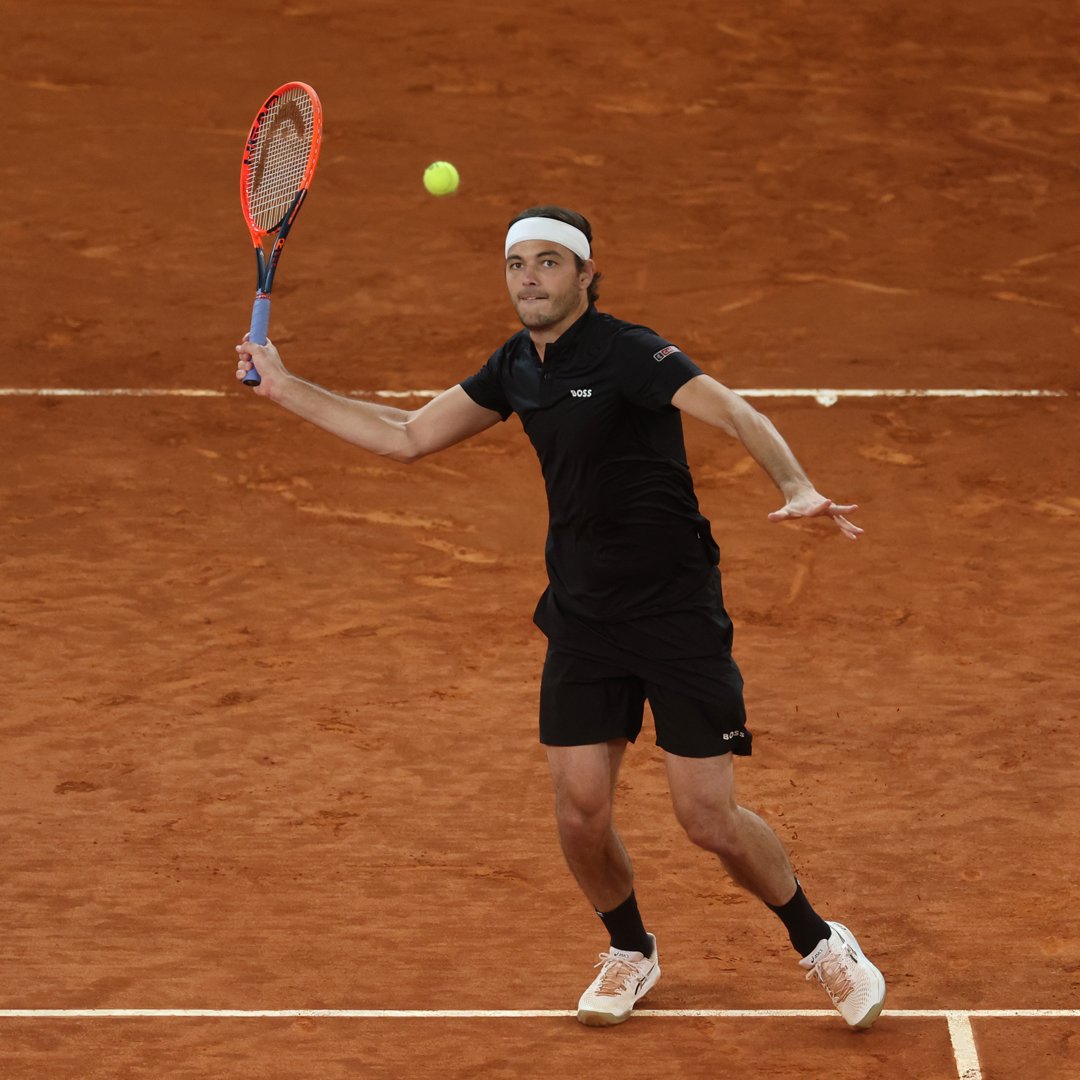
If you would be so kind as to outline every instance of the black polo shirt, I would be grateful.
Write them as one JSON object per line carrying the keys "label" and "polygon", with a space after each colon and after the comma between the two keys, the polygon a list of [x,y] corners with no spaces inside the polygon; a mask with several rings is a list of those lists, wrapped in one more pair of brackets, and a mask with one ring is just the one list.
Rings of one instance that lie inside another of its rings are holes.
{"label": "black polo shirt", "polygon": [[702,371],[682,352],[646,327],[625,322],[591,308],[546,350],[542,364],[526,329],[509,338],[477,373],[460,383],[467,394],[481,406],[499,413],[503,420],[517,412],[540,461],[548,496],[549,518],[546,559],[550,585],[537,608],[537,622],[546,632],[559,613],[598,622],[624,621],[674,609],[706,583],[720,557],[707,521],[700,512],[686,458],[680,411],[669,403],[677,390]]}

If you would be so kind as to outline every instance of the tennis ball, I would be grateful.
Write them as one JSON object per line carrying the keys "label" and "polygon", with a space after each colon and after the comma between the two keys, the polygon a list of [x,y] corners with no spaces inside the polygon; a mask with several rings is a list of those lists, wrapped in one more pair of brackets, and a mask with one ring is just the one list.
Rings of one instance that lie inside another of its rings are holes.
{"label": "tennis ball", "polygon": [[453,164],[445,161],[436,161],[426,167],[423,176],[423,182],[426,189],[431,195],[440,196],[454,193],[458,188],[460,180],[459,173]]}

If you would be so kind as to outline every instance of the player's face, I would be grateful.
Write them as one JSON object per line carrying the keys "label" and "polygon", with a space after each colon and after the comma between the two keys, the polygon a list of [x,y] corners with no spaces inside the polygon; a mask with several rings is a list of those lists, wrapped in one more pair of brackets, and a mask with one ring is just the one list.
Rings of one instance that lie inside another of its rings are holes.
{"label": "player's face", "polygon": [[588,307],[587,291],[594,272],[592,260],[587,261],[579,272],[574,253],[560,244],[543,240],[520,241],[512,247],[506,261],[506,277],[508,289],[520,321],[528,330],[565,329]]}

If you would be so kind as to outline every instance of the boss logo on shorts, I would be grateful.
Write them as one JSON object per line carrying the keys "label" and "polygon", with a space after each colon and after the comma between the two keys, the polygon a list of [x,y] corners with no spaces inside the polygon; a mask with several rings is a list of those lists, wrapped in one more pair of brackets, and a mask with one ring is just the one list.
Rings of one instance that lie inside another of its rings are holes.
{"label": "boss logo on shorts", "polygon": [[733,739],[739,738],[741,739],[746,737],[746,733],[745,730],[736,730],[728,733],[724,733],[722,737],[725,741],[729,741]]}
{"label": "boss logo on shorts", "polygon": [[586,398],[591,397],[593,392],[591,388],[586,388],[584,389],[572,389],[570,392],[573,397],[578,398]]}
{"label": "boss logo on shorts", "polygon": [[662,361],[663,359],[672,354],[680,351],[676,346],[670,345],[652,355],[653,359],[658,362]]}

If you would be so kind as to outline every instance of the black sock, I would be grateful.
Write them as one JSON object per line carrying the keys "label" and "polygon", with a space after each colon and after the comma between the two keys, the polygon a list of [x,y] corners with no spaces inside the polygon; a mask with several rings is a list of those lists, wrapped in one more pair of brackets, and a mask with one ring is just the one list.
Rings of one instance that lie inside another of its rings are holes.
{"label": "black sock", "polygon": [[817,946],[821,940],[829,938],[832,930],[823,919],[814,911],[803,892],[800,884],[796,881],[796,890],[792,899],[782,906],[767,905],[783,922],[787,930],[793,947],[804,957],[808,956]]}
{"label": "black sock", "polygon": [[632,890],[628,898],[610,912],[597,912],[610,936],[611,947],[623,951],[640,951],[646,958],[651,956],[653,951],[652,943],[645,930],[638,908],[635,894]]}

